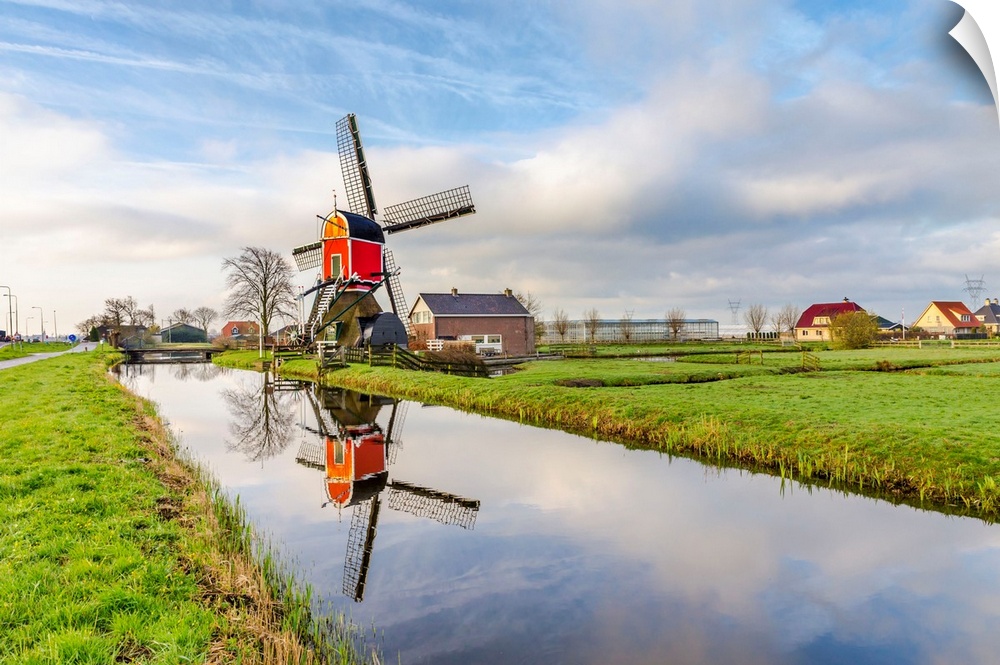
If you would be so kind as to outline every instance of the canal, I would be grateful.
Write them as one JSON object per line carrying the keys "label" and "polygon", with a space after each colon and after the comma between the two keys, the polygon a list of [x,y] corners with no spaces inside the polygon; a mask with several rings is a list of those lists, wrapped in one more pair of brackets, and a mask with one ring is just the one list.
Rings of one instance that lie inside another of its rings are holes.
{"label": "canal", "polygon": [[512,663],[835,664],[994,662],[1000,647],[1000,527],[736,470],[721,470],[691,461],[447,409],[267,379],[262,374],[198,365],[124,365],[119,379],[134,392],[154,401],[181,445],[206,466],[323,599],[375,633],[386,663]]}

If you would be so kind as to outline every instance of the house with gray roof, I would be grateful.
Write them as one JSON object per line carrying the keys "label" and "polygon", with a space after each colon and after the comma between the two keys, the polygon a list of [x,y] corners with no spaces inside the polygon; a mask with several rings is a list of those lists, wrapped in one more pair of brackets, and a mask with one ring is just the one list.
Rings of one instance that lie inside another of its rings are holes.
{"label": "house with gray roof", "polygon": [[991,336],[996,336],[1000,335],[1000,302],[996,299],[991,300],[987,298],[984,306],[978,309],[974,314],[975,318],[982,324],[985,332]]}
{"label": "house with gray roof", "polygon": [[409,311],[409,318],[417,340],[428,342],[435,340],[455,340],[473,342],[478,353],[518,356],[535,353],[534,319],[508,288],[500,293],[487,294],[459,293],[458,289],[453,288],[450,293],[420,293],[416,301]]}

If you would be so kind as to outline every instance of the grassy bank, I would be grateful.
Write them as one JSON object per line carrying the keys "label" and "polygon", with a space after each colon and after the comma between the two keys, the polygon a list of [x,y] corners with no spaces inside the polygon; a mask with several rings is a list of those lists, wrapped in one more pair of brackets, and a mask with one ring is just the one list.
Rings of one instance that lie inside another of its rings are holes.
{"label": "grassy bank", "polygon": [[24,357],[32,354],[49,353],[65,351],[74,345],[64,342],[52,342],[48,343],[36,342],[31,343],[25,342],[23,343],[11,343],[0,347],[0,361]]}
{"label": "grassy bank", "polygon": [[[696,355],[681,363],[599,358],[526,363],[518,373],[486,380],[358,366],[325,374],[324,381],[349,388],[424,401],[622,442],[628,445],[693,456],[714,463],[742,466],[855,491],[874,493],[896,501],[976,515],[991,521],[1000,517],[1000,445],[991,438],[1000,370],[1000,352],[996,349],[953,349],[936,347],[850,351],[816,351],[822,371],[801,373],[801,353],[765,353],[762,362],[736,364],[736,354],[716,349],[714,355]],[[315,365],[306,359],[284,362],[281,372],[315,379]]]}
{"label": "grassy bank", "polygon": [[74,353],[0,371],[0,537],[0,662],[63,663],[252,663],[317,662],[317,652],[338,663],[364,662],[353,646],[351,628],[334,620],[319,625],[310,618],[308,590],[301,590],[254,537],[238,505],[227,503],[209,478],[188,461],[179,460],[151,405],[132,395],[108,378],[104,359],[95,353]]}

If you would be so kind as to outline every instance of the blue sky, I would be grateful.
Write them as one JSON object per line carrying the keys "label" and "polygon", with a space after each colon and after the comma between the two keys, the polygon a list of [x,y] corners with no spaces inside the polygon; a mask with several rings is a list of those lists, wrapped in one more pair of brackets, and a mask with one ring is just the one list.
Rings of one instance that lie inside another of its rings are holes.
{"label": "blue sky", "polygon": [[18,296],[22,333],[32,307],[42,307],[49,332],[54,309],[60,332],[102,309],[104,298],[130,295],[165,318],[178,307],[223,306],[222,260],[250,244],[285,252],[316,237],[315,214],[327,214],[341,185],[333,124],[347,112],[357,113],[380,207],[454,186],[470,184],[479,211],[476,216],[390,237],[408,301],[421,291],[531,291],[549,319],[557,306],[576,319],[593,306],[605,317],[661,318],[670,307],[728,323],[730,299],[778,307],[851,298],[890,319],[915,318],[931,299],[962,300],[966,276],[985,279],[991,297],[1000,287],[996,266],[1000,131],[988,85],[948,33],[963,14],[950,0],[826,1],[763,0],[512,2],[141,2],[0,1],[0,280]]}

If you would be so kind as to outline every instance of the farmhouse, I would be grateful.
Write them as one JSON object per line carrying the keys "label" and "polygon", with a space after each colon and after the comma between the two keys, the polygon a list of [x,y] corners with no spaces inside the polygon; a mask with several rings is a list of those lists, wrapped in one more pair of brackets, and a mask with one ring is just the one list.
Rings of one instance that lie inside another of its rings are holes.
{"label": "farmhouse", "polygon": [[229,321],[221,327],[221,336],[225,339],[236,337],[254,336],[258,334],[259,325],[255,322],[249,321]]}
{"label": "farmhouse", "polygon": [[510,355],[535,354],[534,319],[524,306],[514,297],[510,289],[498,294],[461,294],[454,287],[450,293],[420,293],[416,301],[409,311],[409,317],[417,340],[457,340],[474,342],[478,353],[502,353]]}
{"label": "farmhouse", "polygon": [[991,301],[987,298],[984,306],[977,310],[974,314],[986,333],[992,336],[996,336],[1000,335],[1000,303],[996,298]]}
{"label": "farmhouse", "polygon": [[918,327],[929,333],[947,337],[965,337],[973,335],[983,325],[977,317],[968,309],[964,303],[955,301],[932,301],[920,316],[914,321],[913,326]]}
{"label": "farmhouse", "polygon": [[845,297],[841,302],[813,304],[803,312],[795,326],[794,331],[796,341],[828,341],[832,338],[829,329],[832,320],[840,314],[864,311],[860,306]]}

